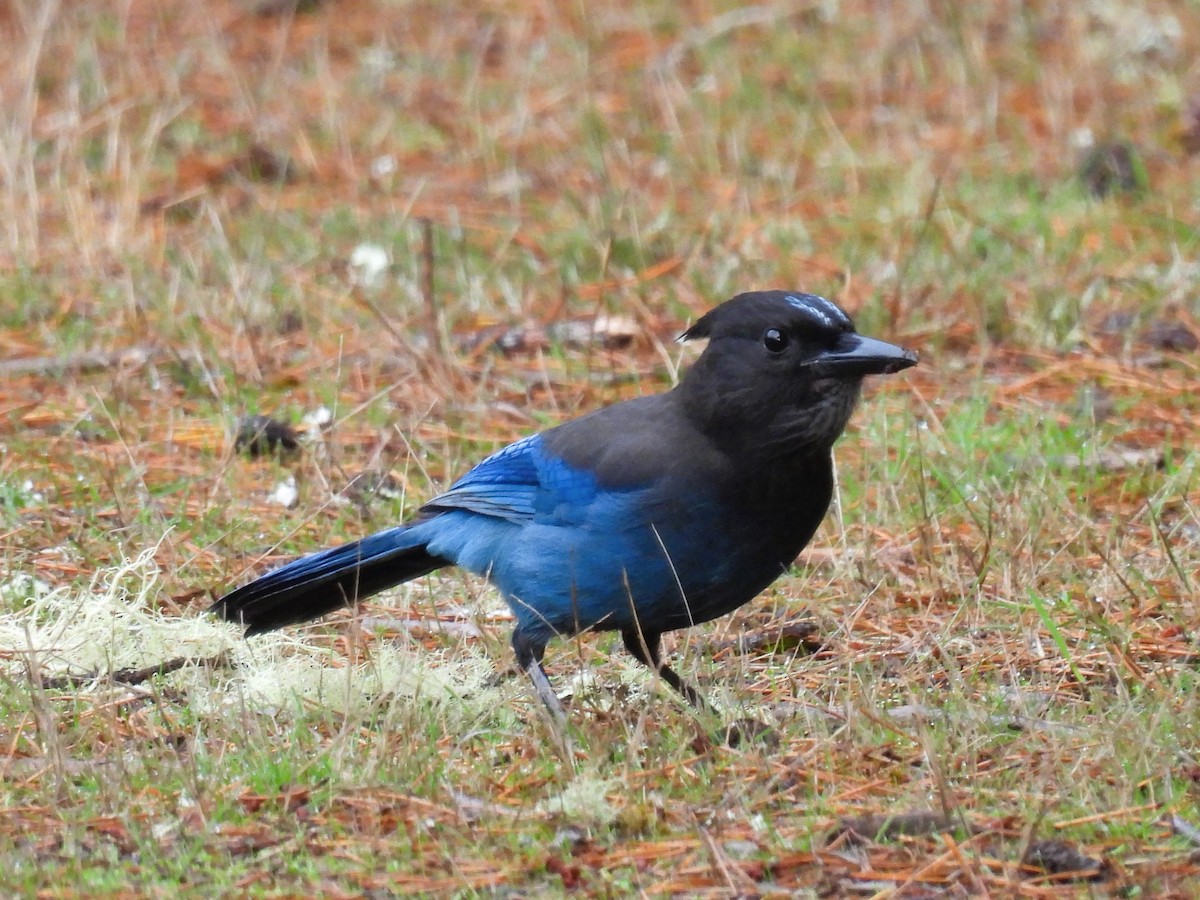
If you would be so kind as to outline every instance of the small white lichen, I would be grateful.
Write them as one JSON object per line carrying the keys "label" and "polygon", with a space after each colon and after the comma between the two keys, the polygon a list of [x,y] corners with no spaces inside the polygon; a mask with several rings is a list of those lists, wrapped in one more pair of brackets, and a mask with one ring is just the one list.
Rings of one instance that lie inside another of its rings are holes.
{"label": "small white lichen", "polygon": [[390,265],[390,258],[388,252],[381,246],[367,243],[363,243],[355,247],[350,256],[349,263],[350,276],[353,283],[365,288],[373,288],[378,286],[381,282]]}
{"label": "small white lichen", "polygon": [[289,475],[284,481],[277,483],[268,496],[268,502],[291,509],[297,502],[299,494],[295,478]]}

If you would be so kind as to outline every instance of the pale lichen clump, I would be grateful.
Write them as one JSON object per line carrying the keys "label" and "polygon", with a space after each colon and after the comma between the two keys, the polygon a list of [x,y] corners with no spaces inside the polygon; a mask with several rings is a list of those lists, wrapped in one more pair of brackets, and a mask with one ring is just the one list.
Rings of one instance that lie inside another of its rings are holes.
{"label": "pale lichen clump", "polygon": [[564,819],[581,826],[607,826],[616,821],[621,812],[609,799],[609,794],[617,790],[618,780],[612,777],[606,778],[584,773],[573,778],[561,792],[540,802],[537,807],[538,812],[549,815],[560,816]]}
{"label": "pale lichen clump", "polygon": [[160,610],[154,601],[161,587],[153,548],[96,575],[86,588],[52,588],[24,574],[11,575],[0,587],[0,651],[15,676],[32,669],[43,679],[68,677],[84,692],[107,684],[112,673],[150,668],[182,658],[191,663],[161,677],[186,694],[190,706],[202,714],[218,712],[230,705],[270,715],[292,716],[317,709],[360,714],[379,702],[437,708],[441,714],[477,721],[507,707],[493,683],[494,669],[490,658],[467,647],[443,654],[408,648],[391,641],[376,641],[355,660],[319,644],[277,632],[243,641],[239,628],[204,615],[175,615]]}

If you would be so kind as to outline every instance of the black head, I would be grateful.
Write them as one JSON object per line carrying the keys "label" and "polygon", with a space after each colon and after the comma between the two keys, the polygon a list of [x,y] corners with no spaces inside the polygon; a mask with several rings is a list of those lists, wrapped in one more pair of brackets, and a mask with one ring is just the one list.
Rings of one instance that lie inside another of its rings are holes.
{"label": "black head", "polygon": [[816,450],[825,452],[841,434],[851,414],[864,376],[897,372],[918,362],[915,353],[856,333],[851,319],[834,303],[822,297],[797,292],[769,291],[741,294],[711,310],[681,336],[681,341],[707,337],[710,343],[679,385],[693,414],[699,417],[714,436],[745,442],[772,456]]}

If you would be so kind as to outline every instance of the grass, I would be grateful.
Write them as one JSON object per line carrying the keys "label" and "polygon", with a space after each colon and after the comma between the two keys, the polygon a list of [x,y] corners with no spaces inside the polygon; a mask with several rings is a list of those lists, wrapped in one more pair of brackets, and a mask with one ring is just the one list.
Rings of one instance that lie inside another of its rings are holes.
{"label": "grass", "polygon": [[[1196,221],[1195,9],[1171,4],[834,4],[686,9],[670,3],[458,9],[435,3],[340,2],[259,14],[253,4],[12,3],[0,16],[7,58],[0,75],[0,407],[0,885],[22,896],[558,895],[575,889],[598,895],[1190,896],[1196,892],[1200,781],[1196,659],[1198,536]],[[922,366],[873,385],[838,453],[838,503],[794,570],[736,615],[672,639],[673,655],[729,715],[770,720],[779,742],[727,750],[603,635],[551,647],[551,679],[570,693],[577,771],[552,754],[544,720],[511,663],[503,605],[476,579],[437,574],[361,610],[250,643],[201,617],[210,598],[281,559],[394,523],[496,446],[602,404],[666,387],[694,352],[671,341],[700,312],[738,290],[793,286],[837,297],[865,331],[921,350]],[[1098,198],[1079,173],[1082,134],[1133,146],[1145,182]],[[273,414],[306,432],[300,454],[251,460],[231,452],[239,417]],[[564,340],[561,324],[618,315],[635,336],[626,346]],[[109,669],[152,665],[183,652],[206,660],[131,686],[111,682]],[[337,493],[360,471],[388,472],[398,495],[345,502]],[[377,286],[357,284],[349,260],[364,243],[385,249],[390,265]],[[291,509],[268,498],[290,476],[299,493]],[[778,636],[804,620],[815,630],[799,645]],[[327,428],[300,427],[319,406],[333,413]]]}

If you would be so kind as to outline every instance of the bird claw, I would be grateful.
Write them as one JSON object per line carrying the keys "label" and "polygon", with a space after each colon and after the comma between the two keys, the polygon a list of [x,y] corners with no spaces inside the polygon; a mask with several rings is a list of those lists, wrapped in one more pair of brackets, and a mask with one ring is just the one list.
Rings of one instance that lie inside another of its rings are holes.
{"label": "bird claw", "polygon": [[551,715],[546,718],[552,741],[556,751],[567,767],[574,772],[576,768],[576,750],[575,745],[568,730],[569,724]]}

